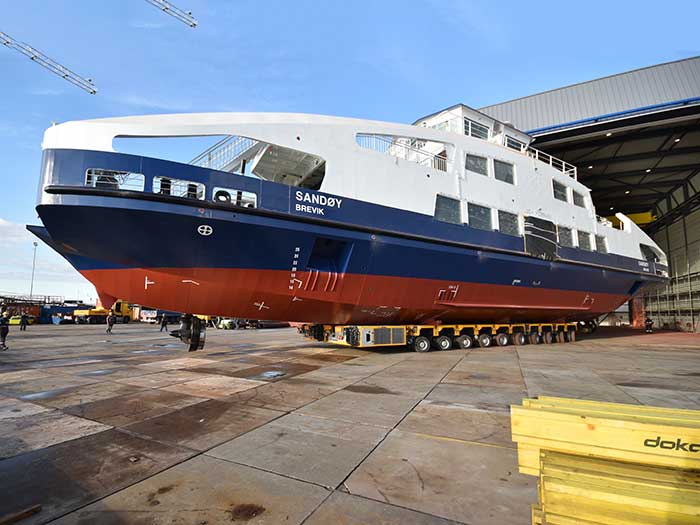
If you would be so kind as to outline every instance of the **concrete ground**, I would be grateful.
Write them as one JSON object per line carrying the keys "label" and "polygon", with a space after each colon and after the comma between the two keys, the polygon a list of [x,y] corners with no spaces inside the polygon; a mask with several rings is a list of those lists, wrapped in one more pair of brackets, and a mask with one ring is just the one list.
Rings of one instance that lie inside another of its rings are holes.
{"label": "concrete ground", "polygon": [[19,522],[74,524],[214,524],[218,523],[353,524],[530,524],[530,503],[537,501],[535,478],[518,474],[516,450],[510,439],[509,406],[528,396],[549,395],[638,404],[700,409],[700,335],[664,332],[650,335],[619,329],[606,329],[577,343],[436,352],[418,354],[401,349],[368,352],[309,342],[290,329],[250,331],[209,331],[206,351],[186,353],[183,346],[151,325],[117,325],[110,336],[99,326],[31,326],[25,334],[12,327],[8,351],[0,353],[0,519],[40,503],[42,511]]}

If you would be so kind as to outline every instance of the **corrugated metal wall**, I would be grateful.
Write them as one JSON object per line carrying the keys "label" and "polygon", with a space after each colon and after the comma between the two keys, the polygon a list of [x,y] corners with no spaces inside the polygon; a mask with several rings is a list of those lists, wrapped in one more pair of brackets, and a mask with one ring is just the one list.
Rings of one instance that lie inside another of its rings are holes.
{"label": "corrugated metal wall", "polygon": [[669,259],[671,280],[668,286],[647,293],[645,297],[645,313],[654,320],[656,327],[676,328],[687,331],[700,331],[700,210],[697,210],[658,232],[652,236],[659,246],[667,252]]}
{"label": "corrugated metal wall", "polygon": [[652,105],[677,101],[700,96],[700,56],[689,59],[653,66],[570,86],[482,108],[479,110],[500,121],[509,121],[519,129],[525,131],[562,124],[622,111],[632,110]]}

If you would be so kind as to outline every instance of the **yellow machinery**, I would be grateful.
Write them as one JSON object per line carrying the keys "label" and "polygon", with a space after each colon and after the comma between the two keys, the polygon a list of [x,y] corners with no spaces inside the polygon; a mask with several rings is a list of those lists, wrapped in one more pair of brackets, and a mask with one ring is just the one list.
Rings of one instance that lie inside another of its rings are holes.
{"label": "yellow machinery", "polygon": [[513,439],[518,445],[518,460],[521,473],[539,476],[539,501],[532,509],[532,523],[547,525],[680,525],[700,523],[700,411],[661,408],[548,397],[525,399],[522,406],[511,406],[511,426]]}
{"label": "yellow machinery", "polygon": [[[95,308],[89,309],[76,310],[72,313],[76,323],[83,324],[102,324],[106,323],[106,319],[111,311],[100,306]],[[119,322],[128,323],[132,318],[132,309],[129,304],[121,300],[117,300],[114,304],[111,309]]]}
{"label": "yellow machinery", "polygon": [[425,352],[431,349],[446,350],[456,347],[465,349],[477,344],[482,347],[489,347],[495,344],[499,346],[543,343],[545,344],[571,342],[576,340],[577,323],[519,323],[517,324],[446,324],[424,325],[344,325],[340,326],[322,325],[303,325],[299,330],[307,336],[320,341],[359,348],[383,346],[411,346],[416,352]]}

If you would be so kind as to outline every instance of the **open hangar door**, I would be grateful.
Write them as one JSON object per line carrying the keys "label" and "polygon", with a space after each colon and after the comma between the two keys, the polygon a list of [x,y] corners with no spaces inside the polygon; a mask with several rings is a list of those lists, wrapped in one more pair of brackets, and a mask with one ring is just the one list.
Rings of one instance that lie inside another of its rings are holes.
{"label": "open hangar door", "polygon": [[481,108],[482,112],[502,121],[507,121],[536,138],[533,146],[575,165],[581,182],[590,187],[598,215],[609,216],[620,211],[629,216],[649,233],[669,257],[671,280],[667,288],[655,290],[633,300],[629,308],[634,324],[639,325],[649,315],[657,326],[700,332],[700,56],[651,66],[560,88]]}
{"label": "open hangar door", "polygon": [[647,315],[653,319],[655,326],[692,331],[700,331],[700,104],[698,100],[661,107],[641,115],[621,115],[599,120],[571,129],[552,130],[533,133],[536,137],[535,146],[577,166],[580,181],[590,188],[598,215],[605,216],[621,211],[641,225],[668,255],[671,279],[668,287],[658,289],[632,301],[629,309],[633,324],[640,326]]}

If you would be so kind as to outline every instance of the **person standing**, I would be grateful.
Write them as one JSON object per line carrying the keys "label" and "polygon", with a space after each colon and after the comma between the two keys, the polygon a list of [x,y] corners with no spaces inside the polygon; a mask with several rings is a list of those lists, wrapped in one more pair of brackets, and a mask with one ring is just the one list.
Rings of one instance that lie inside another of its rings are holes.
{"label": "person standing", "polygon": [[9,331],[9,312],[5,310],[0,316],[0,350],[5,351],[9,349],[6,345],[6,341]]}
{"label": "person standing", "polygon": [[112,333],[112,329],[114,325],[116,322],[116,317],[113,312],[112,313],[111,310],[106,319],[107,325],[106,333]]}
{"label": "person standing", "polygon": [[167,316],[164,314],[161,315],[160,326],[160,332],[165,331],[167,332],[168,329],[167,324]]}
{"label": "person standing", "polygon": [[20,331],[26,331],[29,319],[29,318],[26,312],[22,312],[20,319]]}

